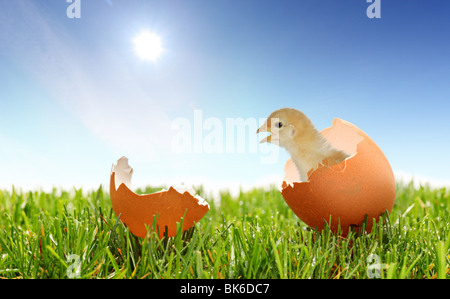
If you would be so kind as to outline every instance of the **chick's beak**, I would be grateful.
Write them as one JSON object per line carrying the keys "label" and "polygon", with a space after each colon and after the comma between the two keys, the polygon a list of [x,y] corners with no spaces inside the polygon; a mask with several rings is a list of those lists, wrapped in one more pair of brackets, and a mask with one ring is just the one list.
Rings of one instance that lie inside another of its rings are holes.
{"label": "chick's beak", "polygon": [[[259,134],[257,133],[265,132],[269,132],[270,134],[270,128],[267,127],[267,123],[266,123],[258,129],[256,133]],[[266,137],[261,140],[260,143],[264,143],[268,142],[267,143],[271,141],[271,135],[270,135]]]}

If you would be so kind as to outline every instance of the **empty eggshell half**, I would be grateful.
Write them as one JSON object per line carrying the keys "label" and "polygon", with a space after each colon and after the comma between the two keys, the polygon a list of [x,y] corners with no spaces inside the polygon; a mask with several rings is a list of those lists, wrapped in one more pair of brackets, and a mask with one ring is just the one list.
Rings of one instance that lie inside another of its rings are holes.
{"label": "empty eggshell half", "polygon": [[299,178],[295,165],[290,158],[286,163],[284,180],[281,192],[283,197],[288,205],[300,219],[309,226],[320,231],[328,224],[333,232],[337,232],[339,224],[342,235],[346,236],[350,227],[357,228],[362,225],[367,214],[368,218],[366,230],[371,231],[374,219],[378,220],[380,215],[386,211],[391,212],[395,201],[396,191],[395,178],[389,162],[381,150],[367,134],[353,124],[340,119],[333,119],[333,126],[322,131],[323,136],[336,148],[345,151],[352,155],[341,163],[330,167],[323,165],[310,173],[308,182],[298,182]]}
{"label": "empty eggshell half", "polygon": [[167,226],[168,237],[172,237],[176,235],[177,231],[177,223],[181,223],[181,218],[184,217],[182,230],[184,231],[190,228],[204,216],[209,210],[209,206],[206,201],[195,193],[192,189],[171,187],[166,192],[165,190],[151,194],[143,195],[139,195],[131,190],[131,178],[133,170],[128,164],[128,160],[125,156],[118,160],[117,165],[113,165],[110,178],[110,194],[113,210],[118,218],[120,214],[120,220],[129,227],[130,231],[135,235],[141,237],[145,237],[147,233],[147,228],[151,229],[155,214],[157,221],[155,228],[160,237],[163,236]]}

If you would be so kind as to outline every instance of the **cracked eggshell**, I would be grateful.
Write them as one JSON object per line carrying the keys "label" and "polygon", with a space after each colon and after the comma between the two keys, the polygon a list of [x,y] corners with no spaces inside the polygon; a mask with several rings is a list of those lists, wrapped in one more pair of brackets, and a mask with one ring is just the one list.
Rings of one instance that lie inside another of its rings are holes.
{"label": "cracked eggshell", "polygon": [[154,216],[158,217],[156,227],[159,227],[159,236],[163,237],[166,225],[168,229],[168,237],[172,237],[176,235],[177,231],[177,222],[180,223],[182,217],[184,217],[182,231],[189,229],[205,215],[209,210],[209,206],[204,199],[194,193],[193,189],[182,189],[171,187],[166,192],[165,190],[151,194],[143,195],[139,195],[131,190],[131,177],[133,170],[128,164],[128,160],[125,156],[118,160],[117,165],[113,165],[110,178],[110,194],[113,210],[118,218],[120,214],[120,220],[127,225],[133,234],[140,237],[145,237],[147,233],[147,229],[152,227]]}
{"label": "cracked eggshell", "polygon": [[342,235],[346,236],[350,227],[357,228],[362,225],[366,215],[368,215],[367,231],[371,231],[374,219],[378,220],[380,215],[386,211],[391,212],[395,201],[396,191],[395,178],[389,162],[381,150],[367,134],[353,124],[340,119],[334,119],[333,126],[322,131],[323,136],[335,147],[352,155],[341,163],[330,167],[324,165],[309,174],[309,182],[298,182],[299,178],[295,165],[290,158],[286,163],[284,180],[281,192],[283,197],[288,205],[301,220],[311,227],[320,231],[328,224],[333,232],[337,232],[339,223]]}

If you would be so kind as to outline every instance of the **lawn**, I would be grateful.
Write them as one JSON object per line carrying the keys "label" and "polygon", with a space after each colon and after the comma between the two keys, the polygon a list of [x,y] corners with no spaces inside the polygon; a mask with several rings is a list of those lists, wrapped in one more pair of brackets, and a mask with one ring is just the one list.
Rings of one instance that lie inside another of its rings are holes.
{"label": "lawn", "polygon": [[[412,182],[408,184],[398,184],[396,203],[390,215],[383,215],[371,233],[352,232],[345,238],[333,235],[328,229],[317,232],[306,227],[286,205],[277,187],[268,190],[258,189],[242,192],[235,198],[228,192],[221,192],[220,201],[214,202],[201,188],[197,188],[198,193],[210,203],[211,208],[204,218],[191,229],[172,238],[159,239],[155,234],[149,233],[146,238],[139,238],[132,235],[112,211],[109,195],[102,186],[97,191],[87,192],[80,190],[61,190],[55,189],[51,192],[30,192],[14,189],[0,191],[0,278],[159,278],[324,278],[329,279],[364,278],[398,278],[429,279],[449,277],[450,215],[449,211],[450,193],[447,188],[435,189],[428,186],[416,188]],[[136,192],[147,193],[159,190],[151,187]]]}

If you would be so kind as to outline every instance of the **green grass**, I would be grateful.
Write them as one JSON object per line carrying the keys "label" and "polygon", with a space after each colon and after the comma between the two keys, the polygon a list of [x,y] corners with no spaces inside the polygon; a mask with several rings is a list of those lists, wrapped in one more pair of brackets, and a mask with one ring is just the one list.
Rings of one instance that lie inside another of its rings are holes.
{"label": "green grass", "polygon": [[[169,239],[160,239],[151,233],[144,239],[133,236],[117,218],[112,210],[109,195],[101,189],[85,194],[81,190],[44,192],[0,191],[0,278],[160,278],[362,278],[449,278],[450,243],[449,190],[425,187],[414,188],[412,183],[398,186],[396,203],[391,214],[380,218],[380,223],[368,234],[351,233],[345,238],[333,235],[328,228],[319,233],[307,228],[287,206],[276,186],[270,190],[255,189],[233,197],[227,192],[222,192],[220,203],[214,204],[200,187],[197,192],[209,201],[211,209],[202,220],[190,230]],[[149,192],[157,189],[149,188],[139,192]]]}

